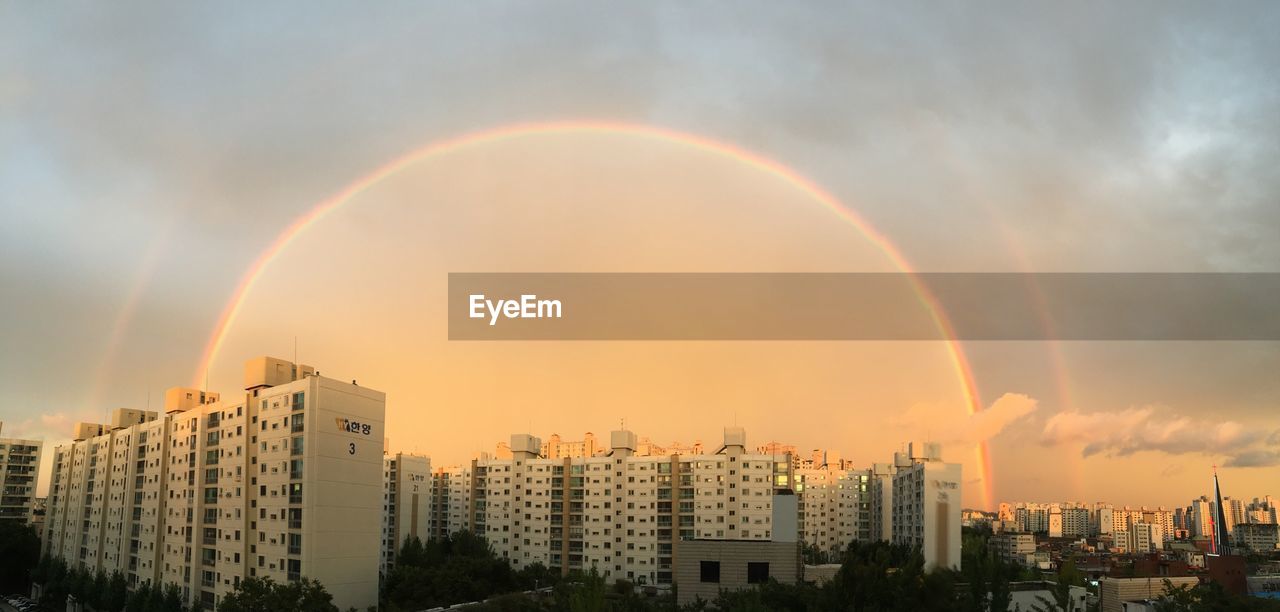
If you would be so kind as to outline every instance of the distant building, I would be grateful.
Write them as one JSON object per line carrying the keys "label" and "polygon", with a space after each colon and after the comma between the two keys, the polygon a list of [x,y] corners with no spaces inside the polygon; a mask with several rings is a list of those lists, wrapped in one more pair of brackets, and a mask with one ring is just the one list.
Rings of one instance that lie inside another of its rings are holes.
{"label": "distant building", "polygon": [[1233,545],[1255,552],[1266,553],[1275,551],[1280,548],[1280,525],[1272,523],[1258,524],[1241,523],[1236,525],[1232,532]]}
{"label": "distant building", "polygon": [[1006,563],[1011,562],[1026,566],[1034,565],[1034,554],[1036,550],[1036,542],[1034,534],[1024,533],[1003,533],[994,535],[989,540],[988,545],[995,557]]}
{"label": "distant building", "polygon": [[[38,440],[11,438],[0,438],[0,480],[3,480],[3,490],[0,496],[0,520],[30,524],[33,519],[33,512],[38,476],[42,458],[43,441]],[[0,432],[4,424],[0,421]]]}
{"label": "distant building", "polygon": [[433,482],[429,458],[411,454],[398,453],[383,455],[383,493],[382,548],[380,564],[380,572],[384,577],[394,565],[397,554],[407,539],[413,537],[426,543],[430,536],[431,497]]}
{"label": "distant building", "polygon": [[1210,537],[1212,528],[1214,508],[1207,496],[1201,496],[1200,498],[1193,500],[1187,512],[1190,523],[1189,529],[1194,537],[1199,536]]}
{"label": "distant building", "polygon": [[[499,556],[518,568],[538,563],[560,572],[597,570],[608,581],[621,579],[660,587],[674,583],[674,559],[683,555],[685,543],[694,540],[773,541],[775,491],[794,492],[793,462],[790,456],[748,453],[744,429],[725,428],[724,442],[717,450],[701,454],[637,455],[640,444],[633,432],[622,430],[611,432],[608,447],[591,456],[541,457],[542,450],[551,448],[530,434],[511,435],[508,458],[483,455],[464,467],[439,469],[434,472],[431,531],[435,537],[465,529],[485,538]],[[837,514],[842,502],[839,494],[832,497],[835,506],[817,503],[809,510]],[[787,495],[797,513],[790,521],[798,525],[800,518],[796,495]],[[645,451],[652,452],[661,448],[646,442]],[[839,478],[829,484],[841,485]]]}
{"label": "distant building", "polygon": [[1162,549],[1164,538],[1163,527],[1159,524],[1137,522],[1132,524],[1127,532],[1128,538],[1128,544],[1126,550],[1139,554],[1151,552],[1157,552]]}
{"label": "distant building", "polygon": [[471,464],[437,468],[432,473],[430,505],[430,514],[428,538],[441,540],[449,537],[452,533],[469,528],[469,507],[472,493]]}

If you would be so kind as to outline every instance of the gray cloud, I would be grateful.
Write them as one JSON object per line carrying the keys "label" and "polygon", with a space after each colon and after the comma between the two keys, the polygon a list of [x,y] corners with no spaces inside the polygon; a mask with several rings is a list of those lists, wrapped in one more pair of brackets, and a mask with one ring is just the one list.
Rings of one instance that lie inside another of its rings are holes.
{"label": "gray cloud", "polygon": [[1082,456],[1087,457],[1099,454],[1116,457],[1125,457],[1142,452],[1159,452],[1171,455],[1198,454],[1228,457],[1227,467],[1248,467],[1271,464],[1266,462],[1280,454],[1259,448],[1267,438],[1267,433],[1232,420],[1207,421],[1179,415],[1166,408],[1147,406],[1114,411],[1082,412],[1060,412],[1047,419],[1041,434],[1041,442],[1050,445],[1076,444],[1082,446]]}
{"label": "gray cloud", "polygon": [[1280,452],[1264,450],[1249,450],[1238,454],[1228,459],[1224,466],[1227,467],[1263,467],[1280,466]]}
{"label": "gray cloud", "polygon": [[[17,422],[32,403],[75,409],[98,379],[111,381],[101,404],[144,405],[147,389],[187,379],[208,330],[245,267],[288,221],[357,176],[433,139],[512,122],[583,117],[652,123],[733,141],[788,163],[852,205],[925,270],[1275,270],[1280,258],[1280,112],[1280,10],[1271,2],[1017,5],[842,3],[622,4],[480,2],[383,4],[377,9],[340,3],[282,2],[242,10],[143,2],[113,3],[9,3],[0,12],[0,224],[0,417]],[[1275,348],[1214,361],[1228,371],[1263,371],[1250,381],[1227,380],[1219,393],[1258,401],[1262,384],[1274,391]],[[1089,450],[1120,455],[1156,445],[1171,453],[1205,445],[1177,436],[1173,440],[1108,441]],[[109,332],[136,289],[139,307],[118,356],[107,350]],[[175,236],[161,250],[154,277],[138,279],[157,236]],[[1027,364],[1000,365],[1013,373],[990,388],[1024,388]],[[1172,357],[1161,347],[1138,357],[1156,371]],[[979,369],[981,381],[1005,373]],[[112,375],[95,374],[106,360]],[[1047,403],[1052,393],[1028,392]]]}

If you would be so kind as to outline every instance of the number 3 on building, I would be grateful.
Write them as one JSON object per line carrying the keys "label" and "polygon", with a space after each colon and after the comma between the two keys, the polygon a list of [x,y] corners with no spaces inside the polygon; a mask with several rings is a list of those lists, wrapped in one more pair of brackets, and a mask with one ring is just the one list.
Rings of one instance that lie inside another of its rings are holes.
{"label": "number 3 on building", "polygon": [[356,446],[354,442],[350,442],[348,450],[349,454],[354,455],[356,452]]}

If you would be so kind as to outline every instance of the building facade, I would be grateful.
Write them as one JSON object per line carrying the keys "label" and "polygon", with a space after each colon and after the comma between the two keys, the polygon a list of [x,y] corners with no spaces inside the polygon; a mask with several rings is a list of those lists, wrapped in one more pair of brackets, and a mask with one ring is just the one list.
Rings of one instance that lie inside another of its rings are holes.
{"label": "building facade", "polygon": [[[0,438],[0,479],[3,483],[3,489],[0,493],[0,521],[18,522],[28,524],[32,522],[38,476],[42,459],[43,441],[13,438]],[[4,424],[0,421],[0,433]]]}
{"label": "building facade", "polygon": [[44,551],[86,571],[122,572],[132,587],[145,583],[177,585],[190,605],[208,610],[247,577],[266,577],[282,582],[307,577],[321,581],[340,608],[376,605],[382,514],[382,447],[385,400],[384,393],[316,375],[310,367],[265,357],[246,363],[244,395],[224,402],[218,395],[192,389],[171,388],[166,394],[165,414],[118,409],[110,424],[77,426],[75,442],[56,448],[43,541]]}
{"label": "building facade", "polygon": [[910,443],[906,453],[895,453],[895,472],[892,478],[893,499],[892,526],[893,542],[921,550],[927,567],[942,567],[959,568],[961,560],[961,465],[942,462],[940,445]]}
{"label": "building facade", "polygon": [[538,563],[561,572],[596,569],[608,581],[624,579],[640,584],[672,585],[674,566],[682,541],[696,539],[770,541],[773,536],[773,495],[776,489],[792,492],[794,475],[790,456],[749,454],[741,428],[726,428],[724,444],[710,454],[637,455],[638,440],[633,432],[622,430],[611,432],[608,449],[592,456],[542,457],[543,441],[525,433],[510,437],[510,458],[482,456],[464,467],[438,469],[433,473],[431,531],[435,537],[465,529],[483,536],[499,556],[518,568]]}
{"label": "building facade", "polygon": [[433,483],[430,459],[424,456],[401,453],[383,455],[383,495],[382,540],[380,567],[381,575],[385,576],[394,565],[397,553],[409,537],[425,542],[430,536],[431,504]]}
{"label": "building facade", "polygon": [[828,464],[795,469],[794,489],[798,497],[799,533],[801,541],[831,559],[837,559],[854,540],[866,541],[870,538],[870,498],[868,492],[869,479],[866,470],[846,469]]}

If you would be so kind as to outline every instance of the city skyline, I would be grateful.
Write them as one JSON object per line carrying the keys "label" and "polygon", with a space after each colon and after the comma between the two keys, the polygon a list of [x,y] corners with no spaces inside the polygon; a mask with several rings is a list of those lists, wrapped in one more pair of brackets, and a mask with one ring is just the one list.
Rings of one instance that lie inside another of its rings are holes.
{"label": "city skyline", "polygon": [[383,12],[282,3],[239,14],[182,7],[5,7],[0,33],[0,161],[0,275],[0,415],[5,435],[60,444],[78,421],[100,421],[113,408],[154,409],[173,385],[235,394],[244,356],[267,354],[299,361],[385,391],[393,450],[419,451],[444,465],[511,431],[579,431],[620,420],[656,439],[712,438],[723,424],[868,462],[891,455],[900,441],[934,439],[964,468],[966,506],[991,508],[1004,499],[1123,499],[1172,507],[1209,492],[1209,466],[1217,464],[1227,490],[1259,492],[1280,479],[1280,347],[1274,342],[450,342],[444,294],[450,272],[1136,272],[1276,272],[1280,149],[1277,13],[1263,2],[1224,12],[1208,6],[1006,7],[976,17],[972,7],[848,6],[764,7],[728,16],[714,7],[665,2],[601,12],[568,5],[411,7]]}

